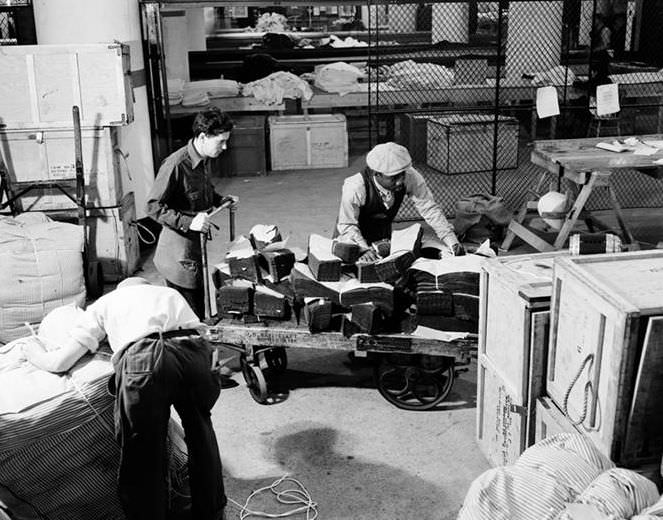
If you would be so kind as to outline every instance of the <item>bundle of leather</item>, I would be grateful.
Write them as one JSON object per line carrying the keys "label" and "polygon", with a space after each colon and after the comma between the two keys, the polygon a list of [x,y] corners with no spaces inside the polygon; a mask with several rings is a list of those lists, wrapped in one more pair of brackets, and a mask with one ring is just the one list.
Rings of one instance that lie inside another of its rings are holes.
{"label": "bundle of leather", "polygon": [[343,263],[353,264],[358,260],[361,255],[361,249],[357,244],[353,243],[334,240],[332,246],[332,254],[341,259]]}
{"label": "bundle of leather", "polygon": [[316,280],[334,282],[341,280],[341,259],[332,253],[333,242],[332,240],[313,233],[309,238],[308,251],[308,264],[312,273]]}
{"label": "bundle of leather", "polygon": [[248,280],[254,283],[261,283],[262,279],[261,272],[259,265],[258,255],[254,249],[249,239],[243,236],[241,236],[232,243],[226,257],[232,278],[240,278]]}
{"label": "bundle of leather", "polygon": [[285,320],[290,318],[291,314],[291,308],[286,296],[275,290],[263,285],[255,286],[253,312],[258,319],[264,318],[281,319]]}
{"label": "bundle of leather", "polygon": [[236,279],[228,282],[217,290],[217,307],[219,314],[227,314],[244,315],[253,313],[254,291],[254,284],[248,280]]}
{"label": "bundle of leather", "polygon": [[332,318],[332,309],[333,305],[330,299],[324,298],[304,298],[304,318],[311,333],[315,333],[330,330]]}
{"label": "bundle of leather", "polygon": [[385,321],[385,317],[381,307],[372,302],[367,302],[354,305],[351,306],[351,322],[356,325],[360,332],[371,334],[376,334],[384,330]]}
{"label": "bundle of leather", "polygon": [[279,249],[272,251],[261,251],[259,255],[260,259],[259,264],[262,268],[268,271],[270,276],[274,282],[277,282],[289,275],[295,262],[295,255],[290,249]]}
{"label": "bundle of leather", "polygon": [[384,283],[377,283],[365,284],[361,283],[356,279],[350,279],[343,284],[339,291],[339,303],[345,307],[367,303],[373,303],[380,307],[385,315],[392,315],[394,308],[394,286]]}

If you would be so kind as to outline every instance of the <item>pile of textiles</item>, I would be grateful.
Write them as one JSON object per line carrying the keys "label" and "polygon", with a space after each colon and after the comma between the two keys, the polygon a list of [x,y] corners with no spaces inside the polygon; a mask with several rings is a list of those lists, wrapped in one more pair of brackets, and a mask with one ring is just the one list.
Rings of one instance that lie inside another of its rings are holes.
{"label": "pile of textiles", "polygon": [[526,450],[513,465],[490,469],[477,478],[471,485],[457,520],[542,520],[546,519],[567,520],[618,520],[622,519],[641,520],[651,520],[663,518],[663,505],[655,484],[650,480],[631,470],[618,468],[583,435],[564,433],[540,441]]}
{"label": "pile of textiles", "polygon": [[307,101],[312,97],[313,93],[308,83],[292,73],[282,71],[278,71],[264,78],[248,83],[243,86],[242,93],[245,97],[252,96],[259,101],[269,105],[277,105],[282,103],[284,98],[295,99],[302,98]]}

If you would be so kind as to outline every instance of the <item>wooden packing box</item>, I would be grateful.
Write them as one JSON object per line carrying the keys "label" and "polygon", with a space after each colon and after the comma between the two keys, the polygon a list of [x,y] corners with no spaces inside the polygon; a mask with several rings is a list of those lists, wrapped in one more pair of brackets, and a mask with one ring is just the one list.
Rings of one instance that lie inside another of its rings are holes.
{"label": "wooden packing box", "polygon": [[250,115],[239,116],[233,115],[232,117],[235,124],[231,133],[228,149],[220,155],[218,160],[219,168],[219,174],[224,177],[235,176],[265,175],[267,171],[266,142],[266,116]]}
{"label": "wooden packing box", "polygon": [[536,411],[535,442],[538,442],[549,437],[562,433],[580,433],[576,426],[561,411],[551,399],[547,397],[541,397],[536,400]]}
{"label": "wooden packing box", "polygon": [[[427,165],[445,174],[458,174],[493,170],[493,160],[495,120],[494,115],[472,114],[454,114],[449,116],[430,118],[427,124]],[[518,140],[519,124],[516,118],[499,116],[497,127],[498,136],[497,144],[496,170],[516,168],[518,163]]]}
{"label": "wooden packing box", "polygon": [[4,46],[0,58],[0,123],[7,129],[20,129],[73,128],[72,107],[79,106],[82,127],[98,127],[124,125],[133,122],[133,93],[131,81],[129,46],[118,43],[96,43],[91,44]]}
{"label": "wooden packing box", "polygon": [[[75,159],[73,131],[68,129],[51,129],[43,131],[26,130],[0,131],[0,155],[7,168],[11,183],[16,192],[28,185],[19,184],[45,180],[56,181],[75,180]],[[111,207],[120,205],[124,194],[130,191],[130,180],[127,168],[117,148],[117,138],[116,129],[108,127],[96,129],[81,129],[83,161],[86,189],[86,205],[93,207]],[[43,211],[75,208],[76,204],[57,188],[34,188],[19,198],[23,211]],[[75,188],[67,187],[63,184],[65,191],[75,197]]]}
{"label": "wooden packing box", "polygon": [[104,281],[115,282],[133,274],[139,266],[140,251],[136,223],[136,213],[134,195],[131,191],[122,200],[119,206],[108,208],[90,210],[87,222],[91,256],[100,262],[103,273]]}
{"label": "wooden packing box", "polygon": [[411,156],[414,163],[425,163],[427,154],[427,123],[430,118],[436,116],[443,116],[444,112],[422,112],[410,114],[398,114],[395,116],[398,127],[398,133],[397,142],[407,148]]}
{"label": "wooden packing box", "polygon": [[345,116],[341,114],[316,114],[312,115],[269,116],[268,120],[270,139],[271,170],[347,167],[348,163],[348,136]]}
{"label": "wooden packing box", "polygon": [[482,264],[480,280],[478,378],[477,399],[477,436],[479,447],[493,465],[511,464],[534,441],[535,413],[536,399],[544,393],[546,351],[548,340],[553,264],[555,256],[568,255],[568,251],[492,258]]}
{"label": "wooden packing box", "polygon": [[663,446],[663,250],[644,251],[560,258],[555,260],[547,382],[548,394],[569,418],[580,423],[582,430],[604,454],[620,465],[633,466],[661,460]]}

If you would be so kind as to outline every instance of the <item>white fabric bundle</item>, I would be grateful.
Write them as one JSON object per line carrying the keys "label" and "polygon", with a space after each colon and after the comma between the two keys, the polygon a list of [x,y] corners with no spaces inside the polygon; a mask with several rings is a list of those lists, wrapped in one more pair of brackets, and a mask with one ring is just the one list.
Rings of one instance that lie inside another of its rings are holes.
{"label": "white fabric bundle", "polygon": [[46,314],[56,307],[70,303],[82,306],[85,301],[85,290],[82,251],[83,247],[82,226],[52,221],[42,214],[23,214],[16,218],[0,217],[0,313],[0,342],[8,342],[26,335],[30,332],[23,325],[27,322],[34,325],[40,322]]}
{"label": "white fabric bundle", "polygon": [[365,74],[355,66],[342,62],[336,62],[331,64],[323,66],[316,72],[314,85],[319,88],[327,92],[335,92],[341,94],[356,91],[358,83],[358,79]]}
{"label": "white fabric bundle", "polygon": [[[583,435],[565,433],[548,438],[527,449],[513,465],[488,470],[473,482],[465,498],[458,520],[542,520],[546,519],[569,520],[590,517],[582,513],[590,510],[603,520],[615,520],[625,518],[645,520],[663,515],[663,506],[656,504],[658,493],[654,483],[630,470],[615,468],[613,463],[606,457]],[[632,516],[641,512],[641,516]]]}
{"label": "white fabric bundle", "polygon": [[391,87],[406,89],[438,89],[453,84],[454,76],[453,70],[443,66],[430,63],[418,63],[411,60],[397,63],[389,67],[389,76],[388,83]]}
{"label": "white fabric bundle", "polygon": [[242,93],[245,97],[252,96],[258,100],[266,104],[271,105],[281,104],[284,98],[296,99],[301,98],[308,100],[312,97],[313,93],[308,83],[292,73],[282,71],[278,71],[266,77],[244,85]]}
{"label": "white fabric bundle", "polygon": [[188,82],[184,85],[183,91],[185,98],[188,94],[193,95],[204,93],[207,97],[211,99],[215,98],[234,97],[239,95],[240,89],[239,83],[233,80],[219,79],[215,79],[211,80],[204,80]]}

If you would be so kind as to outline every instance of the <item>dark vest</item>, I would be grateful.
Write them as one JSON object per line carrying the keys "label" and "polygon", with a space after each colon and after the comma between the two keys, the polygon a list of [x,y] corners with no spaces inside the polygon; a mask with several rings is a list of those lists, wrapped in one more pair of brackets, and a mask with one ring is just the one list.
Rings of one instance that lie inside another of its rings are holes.
{"label": "dark vest", "polygon": [[385,206],[378,190],[372,178],[372,174],[365,168],[362,174],[366,191],[366,199],[365,203],[360,210],[358,221],[359,228],[362,235],[369,244],[378,240],[391,238],[391,226],[394,219],[399,210],[405,195],[405,189],[404,187],[394,193],[394,201],[392,206],[388,210]]}

